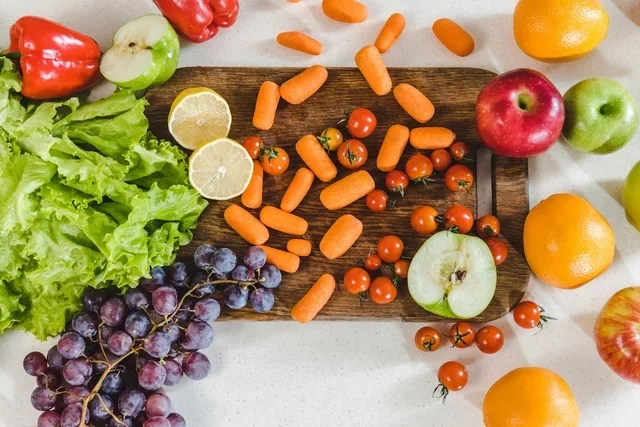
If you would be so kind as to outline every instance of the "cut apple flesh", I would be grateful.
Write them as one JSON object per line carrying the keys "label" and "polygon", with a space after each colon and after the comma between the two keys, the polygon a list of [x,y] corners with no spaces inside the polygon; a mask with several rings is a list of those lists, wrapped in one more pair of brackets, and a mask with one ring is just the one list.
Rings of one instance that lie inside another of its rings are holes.
{"label": "cut apple flesh", "polygon": [[444,231],[434,235],[426,241],[413,258],[408,273],[408,288],[413,299],[426,310],[445,317],[468,318],[476,316],[486,309],[492,299],[495,292],[497,277],[495,265],[490,250],[480,238]]}

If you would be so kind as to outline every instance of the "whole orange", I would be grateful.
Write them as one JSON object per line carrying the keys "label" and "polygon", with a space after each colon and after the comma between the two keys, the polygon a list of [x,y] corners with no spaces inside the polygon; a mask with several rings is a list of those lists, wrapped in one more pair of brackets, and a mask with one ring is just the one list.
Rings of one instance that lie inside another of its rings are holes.
{"label": "whole orange", "polygon": [[571,390],[565,380],[557,374],[547,369],[535,367],[526,367],[513,370],[501,378],[488,390],[483,403],[483,420],[486,427],[579,427],[579,409]]}
{"label": "whole orange", "polygon": [[526,54],[535,59],[547,62],[563,62],[576,59],[592,51],[605,37],[608,29],[609,19],[605,10],[598,0],[521,0],[517,3],[514,13],[514,34],[517,44]]}
{"label": "whole orange", "polygon": [[615,242],[614,233],[607,221],[594,207],[581,197],[573,194],[555,194],[544,200],[531,210],[525,221],[523,238],[525,256],[533,273],[548,284],[561,288],[574,288],[584,285],[607,269],[613,261]]}

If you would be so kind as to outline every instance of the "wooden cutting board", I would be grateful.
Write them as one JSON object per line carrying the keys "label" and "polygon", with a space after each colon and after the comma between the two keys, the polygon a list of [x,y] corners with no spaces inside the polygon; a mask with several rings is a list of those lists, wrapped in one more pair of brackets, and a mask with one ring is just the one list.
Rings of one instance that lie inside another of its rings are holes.
{"label": "wooden cutting board", "polygon": [[[530,271],[523,256],[522,231],[528,208],[527,161],[493,157],[491,182],[478,182],[466,196],[450,192],[442,183],[442,174],[435,175],[436,181],[427,186],[411,184],[404,198],[393,196],[397,201],[396,206],[381,213],[369,212],[363,199],[338,211],[328,211],[319,202],[319,192],[328,185],[316,179],[310,192],[294,213],[306,219],[310,225],[305,237],[313,242],[312,255],[302,259],[299,271],[293,275],[285,274],[282,285],[276,290],[276,305],[269,314],[257,314],[250,307],[237,311],[224,309],[222,318],[254,320],[288,320],[291,309],[322,273],[331,273],[340,285],[344,274],[349,267],[360,266],[381,237],[391,234],[401,237],[405,244],[405,255],[412,257],[427,237],[414,233],[408,221],[414,208],[421,205],[432,205],[442,214],[452,203],[462,203],[476,213],[477,185],[491,185],[493,197],[493,210],[502,222],[502,237],[507,243],[510,252],[505,263],[498,267],[498,281],[495,296],[488,308],[474,320],[480,322],[493,320],[506,314],[522,297],[527,287]],[[214,89],[228,101],[233,117],[230,137],[240,141],[247,136],[257,133],[267,143],[282,147],[291,155],[290,169],[280,177],[264,176],[264,205],[279,206],[283,194],[298,168],[304,166],[295,150],[295,143],[305,134],[317,134],[342,119],[345,111],[358,106],[365,106],[376,114],[378,122],[375,132],[364,140],[369,152],[369,159],[364,167],[372,174],[378,188],[384,188],[384,174],[376,169],[375,160],[386,131],[392,124],[399,123],[412,128],[419,125],[402,110],[391,94],[381,97],[375,95],[356,68],[331,68],[326,84],[302,105],[290,105],[281,100],[274,127],[269,132],[258,132],[252,125],[253,110],[258,89],[263,81],[270,80],[280,84],[302,70],[295,68],[184,68],[178,70],[168,83],[148,93],[149,106],[147,112],[154,134],[170,140],[166,122],[170,106],[175,97],[186,88],[202,86]],[[479,92],[495,74],[486,70],[463,68],[393,68],[389,71],[395,85],[402,82],[412,84],[428,96],[436,107],[435,116],[427,125],[448,127],[457,134],[457,140],[467,142],[475,149],[479,141],[475,124],[475,101]],[[360,306],[356,298],[339,287],[317,318],[328,320],[393,320],[431,322],[448,320],[425,311],[413,301],[407,289],[406,282],[401,282],[396,302],[383,306],[368,302]],[[247,244],[229,228],[223,218],[223,211],[231,203],[240,203],[239,198],[222,202],[212,201],[200,220],[192,243],[181,250],[179,257],[187,259],[199,244],[206,243],[229,247],[241,255]],[[337,218],[346,213],[352,213],[364,223],[364,232],[354,246],[340,259],[328,260],[319,252],[318,244],[326,231]],[[269,245],[283,250],[291,237],[270,229]],[[417,150],[408,145],[398,167],[403,169],[407,158]],[[349,173],[345,168],[338,166],[338,180]]]}

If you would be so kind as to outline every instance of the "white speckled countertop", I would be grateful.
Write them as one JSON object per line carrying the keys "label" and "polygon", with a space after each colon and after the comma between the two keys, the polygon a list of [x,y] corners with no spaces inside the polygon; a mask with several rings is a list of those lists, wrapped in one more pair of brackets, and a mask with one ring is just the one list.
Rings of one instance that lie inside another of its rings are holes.
{"label": "white speckled countertop", "polygon": [[[592,338],[594,319],[607,298],[622,287],[640,283],[640,235],[626,222],[620,202],[621,188],[627,172],[640,157],[640,132],[623,151],[604,157],[581,155],[560,143],[547,153],[530,162],[530,196],[532,206],[554,192],[573,192],[584,196],[611,222],[618,242],[613,267],[591,283],[577,290],[562,291],[531,280],[529,295],[558,318],[539,335],[517,328],[509,316],[495,323],[506,333],[506,345],[497,355],[485,356],[475,348],[464,350],[442,349],[433,354],[417,352],[412,341],[418,324],[355,322],[315,322],[305,326],[290,322],[258,323],[237,322],[216,324],[217,341],[207,352],[214,366],[212,375],[202,383],[185,380],[169,391],[176,410],[185,416],[190,427],[362,426],[373,427],[417,426],[469,427],[482,426],[481,406],[485,392],[492,383],[511,369],[527,365],[547,367],[562,375],[572,387],[581,409],[582,427],[637,427],[640,387],[617,378],[598,357]],[[294,5],[282,0],[241,0],[241,12],[237,24],[206,44],[184,46],[180,65],[267,66],[304,66],[319,62],[327,66],[354,66],[353,55],[364,44],[373,41],[382,23],[393,12],[402,12],[408,19],[407,31],[384,58],[388,66],[457,66],[486,68],[498,72],[518,67],[532,67],[544,73],[563,91],[584,78],[606,76],[621,82],[640,102],[640,6],[637,0],[602,0],[611,20],[608,36],[595,52],[577,61],[563,64],[544,64],[528,58],[517,47],[512,36],[511,13],[516,0],[461,0],[439,1],[417,0],[366,0],[370,18],[363,24],[350,26],[331,21],[322,14],[319,0],[304,0]],[[0,46],[8,46],[8,27],[22,15],[33,14],[51,18],[96,38],[105,49],[113,32],[125,21],[156,10],[150,0],[19,0],[0,0]],[[35,382],[22,371],[22,356],[35,349],[45,352],[54,342],[40,343],[18,331],[0,337],[0,425],[6,427],[34,427],[38,413],[30,407],[29,396]],[[444,49],[429,30],[434,19],[447,16],[459,21],[475,38],[478,48],[469,58],[459,59]],[[445,405],[431,397],[439,365],[450,359],[463,361],[468,368],[470,381],[465,391],[451,395]],[[326,53],[317,59],[283,49],[274,42],[277,32],[296,29],[310,32],[324,41]]]}

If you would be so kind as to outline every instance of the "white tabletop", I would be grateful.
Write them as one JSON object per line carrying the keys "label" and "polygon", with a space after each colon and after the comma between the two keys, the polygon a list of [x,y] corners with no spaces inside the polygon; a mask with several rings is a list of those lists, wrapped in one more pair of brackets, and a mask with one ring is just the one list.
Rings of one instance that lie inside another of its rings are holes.
{"label": "white tabletop", "polygon": [[[177,411],[184,415],[190,427],[274,426],[365,426],[369,427],[410,426],[482,427],[482,402],[487,389],[505,373],[520,366],[542,366],[557,372],[570,383],[581,410],[581,426],[637,427],[640,387],[619,379],[600,360],[591,337],[594,320],[607,298],[620,288],[640,282],[640,234],[626,222],[620,202],[622,184],[627,173],[640,156],[640,133],[622,151],[603,157],[580,154],[560,142],[544,155],[530,161],[530,190],[531,206],[555,192],[571,192],[584,196],[610,221],[617,237],[616,257],[610,269],[591,283],[576,290],[556,290],[532,278],[528,295],[559,319],[539,334],[517,328],[510,316],[495,322],[506,334],[505,346],[497,355],[484,355],[476,349],[441,349],[431,355],[417,351],[412,341],[419,324],[360,322],[313,322],[305,326],[292,322],[236,322],[215,324],[216,343],[206,352],[213,362],[213,374],[201,383],[186,379],[168,391]],[[180,66],[304,66],[320,62],[326,66],[354,66],[353,56],[362,45],[371,43],[383,22],[392,12],[402,12],[409,22],[405,33],[384,58],[388,66],[445,66],[478,67],[500,72],[519,67],[530,67],[545,73],[563,92],[576,82],[591,77],[610,77],[625,85],[640,102],[640,7],[636,0],[603,0],[611,21],[608,36],[598,49],[580,60],[563,64],[546,64],[532,60],[518,49],[512,35],[512,10],[516,0],[365,0],[370,16],[364,24],[346,25],[329,20],[322,13],[319,0],[305,0],[293,5],[284,0],[241,0],[241,14],[235,26],[202,45],[184,45]],[[8,27],[20,16],[31,14],[49,17],[96,38],[103,48],[108,48],[111,34],[125,21],[156,10],[150,0],[19,0],[0,0],[0,47],[8,44]],[[35,349],[45,352],[55,341],[42,343],[19,331],[0,336],[0,425],[8,427],[34,427],[38,414],[28,403],[35,381],[23,372],[21,364],[24,354]],[[476,52],[463,60],[446,51],[430,32],[431,23],[439,17],[451,17],[469,30],[476,40]],[[449,397],[446,405],[431,397],[438,367],[447,360],[459,360],[468,367],[470,382],[466,389]],[[305,30],[324,42],[325,53],[317,59],[280,48],[274,40],[279,31]]]}

